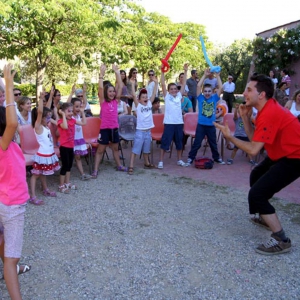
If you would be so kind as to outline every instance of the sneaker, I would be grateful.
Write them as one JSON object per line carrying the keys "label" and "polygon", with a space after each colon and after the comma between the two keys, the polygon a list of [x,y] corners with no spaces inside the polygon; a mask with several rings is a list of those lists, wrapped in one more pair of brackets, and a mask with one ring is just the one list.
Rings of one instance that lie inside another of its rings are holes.
{"label": "sneaker", "polygon": [[80,178],[80,179],[84,181],[87,180],[91,179],[93,177],[90,175],[86,174],[82,174]]}
{"label": "sneaker", "polygon": [[264,228],[268,230],[272,230],[270,228],[260,216],[256,217],[258,216],[253,216],[255,217],[250,218],[250,222],[252,222],[254,224]]}
{"label": "sneaker", "polygon": [[77,190],[77,186],[75,184],[69,183],[65,183],[65,187],[69,189],[70,190]]}
{"label": "sneaker", "polygon": [[233,159],[227,159],[227,164],[229,165],[233,164]]}
{"label": "sneaker", "polygon": [[225,162],[220,158],[215,160],[214,161],[221,165],[225,165]]}
{"label": "sneaker", "polygon": [[193,162],[194,161],[190,158],[188,158],[186,163],[185,166],[190,166]]}
{"label": "sneaker", "polygon": [[178,160],[177,163],[178,167],[179,166],[185,167],[186,165],[186,163],[181,160]]}
{"label": "sneaker", "polygon": [[288,237],[287,240],[286,242],[285,242],[281,240],[273,234],[272,233],[270,240],[256,248],[255,251],[260,254],[267,255],[273,255],[285,253],[290,252],[291,248],[291,241]]}
{"label": "sneaker", "polygon": [[158,164],[157,168],[159,169],[163,169],[163,163],[161,160]]}

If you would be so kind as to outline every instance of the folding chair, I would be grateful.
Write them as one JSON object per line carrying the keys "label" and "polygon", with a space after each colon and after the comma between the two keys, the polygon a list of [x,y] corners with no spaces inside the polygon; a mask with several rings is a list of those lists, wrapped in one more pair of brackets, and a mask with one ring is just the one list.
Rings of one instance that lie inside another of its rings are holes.
{"label": "folding chair", "polygon": [[137,121],[135,116],[131,115],[120,115],[118,119],[119,123],[119,139],[120,137],[119,144],[119,150],[121,151],[121,155],[124,167],[125,165],[125,160],[121,143],[122,140],[129,142],[130,140],[131,144],[131,146],[134,139],[135,134],[136,130],[136,127]]}

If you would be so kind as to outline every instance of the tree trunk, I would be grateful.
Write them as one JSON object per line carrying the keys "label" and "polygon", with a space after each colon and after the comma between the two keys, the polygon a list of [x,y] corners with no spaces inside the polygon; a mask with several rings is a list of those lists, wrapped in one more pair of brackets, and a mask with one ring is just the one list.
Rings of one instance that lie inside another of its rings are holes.
{"label": "tree trunk", "polygon": [[46,63],[40,64],[38,59],[36,59],[36,71],[37,69],[36,76],[36,105],[38,102],[39,96],[42,91],[43,87],[45,71],[46,67]]}

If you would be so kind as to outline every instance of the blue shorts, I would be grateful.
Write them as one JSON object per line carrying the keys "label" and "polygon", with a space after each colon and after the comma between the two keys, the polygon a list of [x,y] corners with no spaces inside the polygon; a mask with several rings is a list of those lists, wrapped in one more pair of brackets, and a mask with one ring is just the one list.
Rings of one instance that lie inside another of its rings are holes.
{"label": "blue shorts", "polygon": [[[248,137],[238,136],[234,136],[238,139],[244,141],[248,141],[249,143],[249,138]],[[235,150],[236,149],[240,149],[238,147],[234,145]]]}
{"label": "blue shorts", "polygon": [[183,124],[164,124],[164,130],[161,141],[161,149],[167,151],[171,148],[170,147],[172,140],[174,140],[176,146],[176,150],[182,150],[183,148]]}
{"label": "blue shorts", "polygon": [[118,128],[113,128],[115,129],[100,129],[100,132],[101,136],[98,140],[99,144],[103,145],[107,145],[110,143],[108,142],[115,143],[119,143],[119,137]]}
{"label": "blue shorts", "polygon": [[132,153],[139,155],[143,150],[143,153],[149,154],[150,152],[151,143],[152,139],[151,134],[151,130],[138,130],[137,128],[134,139],[134,144],[132,149]]}

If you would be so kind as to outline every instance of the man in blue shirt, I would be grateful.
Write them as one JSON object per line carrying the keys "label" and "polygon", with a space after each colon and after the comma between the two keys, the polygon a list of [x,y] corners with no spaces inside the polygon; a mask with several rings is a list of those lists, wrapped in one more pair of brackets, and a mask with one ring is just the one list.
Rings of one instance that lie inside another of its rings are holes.
{"label": "man in blue shirt", "polygon": [[216,129],[214,125],[216,118],[216,109],[217,103],[220,99],[220,95],[222,90],[222,84],[220,76],[220,73],[216,73],[216,77],[218,82],[218,87],[215,94],[212,93],[212,88],[210,84],[205,84],[203,87],[203,93],[201,92],[203,83],[205,79],[210,73],[210,69],[207,69],[197,85],[197,96],[199,113],[198,118],[198,122],[194,142],[188,156],[188,159],[186,165],[187,166],[191,165],[196,156],[197,152],[200,147],[203,140],[206,135],[210,146],[212,153],[213,160],[218,163],[224,165],[225,163],[220,157],[217,147],[216,133]]}

